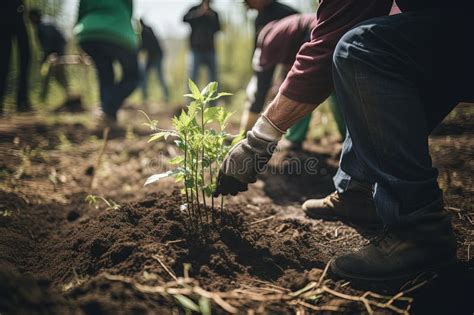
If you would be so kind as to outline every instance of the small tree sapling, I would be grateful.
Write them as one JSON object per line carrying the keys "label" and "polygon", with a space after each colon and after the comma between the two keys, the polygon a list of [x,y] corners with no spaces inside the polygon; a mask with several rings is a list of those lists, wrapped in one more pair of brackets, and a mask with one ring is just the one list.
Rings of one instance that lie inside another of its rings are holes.
{"label": "small tree sapling", "polygon": [[[182,192],[185,196],[186,203],[182,205],[182,210],[186,212],[191,226],[195,231],[204,223],[214,223],[216,219],[216,207],[213,193],[216,187],[216,180],[220,164],[233,145],[242,140],[243,134],[236,136],[229,145],[226,140],[232,136],[226,132],[226,126],[232,114],[226,108],[219,106],[210,106],[210,103],[224,96],[232,95],[228,93],[218,93],[218,82],[211,82],[201,91],[193,81],[189,79],[189,88],[191,93],[184,95],[192,99],[191,103],[179,115],[174,117],[172,121],[174,130],[159,129],[157,121],[151,119],[144,113],[148,120],[147,126],[154,132],[148,142],[156,141],[170,137],[174,137],[176,146],[183,153],[170,161],[176,168],[167,172],[150,176],[146,181],[145,186],[170,176],[175,177],[176,181],[183,184]],[[221,212],[223,202],[221,196]]]}

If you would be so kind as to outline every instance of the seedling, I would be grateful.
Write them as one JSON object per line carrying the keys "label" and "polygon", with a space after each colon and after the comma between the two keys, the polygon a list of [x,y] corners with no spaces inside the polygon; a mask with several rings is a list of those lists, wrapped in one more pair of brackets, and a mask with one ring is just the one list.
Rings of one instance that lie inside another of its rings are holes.
{"label": "seedling", "polygon": [[[201,91],[193,81],[189,79],[189,87],[191,94],[184,95],[192,99],[191,103],[179,115],[174,117],[172,121],[174,129],[170,130],[159,129],[157,121],[151,119],[144,113],[148,120],[146,124],[154,132],[148,142],[156,141],[170,137],[174,137],[176,146],[183,153],[170,161],[176,168],[167,172],[153,175],[147,179],[145,186],[170,176],[175,177],[176,181],[182,183],[184,187],[182,191],[186,198],[186,202],[181,209],[186,212],[190,220],[190,224],[197,233],[202,227],[202,223],[214,223],[216,219],[216,211],[215,200],[212,195],[216,187],[216,179],[219,166],[232,146],[243,138],[242,134],[235,137],[229,145],[226,140],[232,137],[225,129],[232,114],[226,108],[219,106],[209,106],[212,102],[224,96],[232,95],[228,93],[218,93],[218,82],[212,82]],[[221,214],[223,209],[223,200],[221,196]]]}
{"label": "seedling", "polygon": [[103,197],[94,195],[88,195],[87,197],[86,195],[85,201],[89,203],[89,205],[92,205],[98,208],[98,203],[100,199],[107,207],[106,210],[118,210],[122,207],[114,201],[112,200],[108,200]]}
{"label": "seedling", "polygon": [[3,209],[5,210],[0,210],[0,217],[8,217],[12,216],[13,213],[14,212],[8,209]]}
{"label": "seedling", "polygon": [[20,164],[16,170],[14,174],[14,178],[18,180],[22,178],[22,177],[26,175],[30,175],[32,168],[33,160],[38,159],[46,160],[46,156],[44,152],[39,148],[33,149],[28,145],[27,145],[18,153],[21,160]]}

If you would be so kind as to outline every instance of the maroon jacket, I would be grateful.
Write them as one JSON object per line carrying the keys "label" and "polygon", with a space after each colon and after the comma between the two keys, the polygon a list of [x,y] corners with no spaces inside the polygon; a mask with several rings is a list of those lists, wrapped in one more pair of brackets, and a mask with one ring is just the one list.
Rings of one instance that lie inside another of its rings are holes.
{"label": "maroon jacket", "polygon": [[[391,12],[393,0],[320,0],[320,5],[317,12],[317,24],[311,35],[311,41],[302,46],[290,71],[285,81],[280,88],[280,93],[292,100],[302,103],[319,104],[325,100],[334,89],[332,75],[332,59],[334,50],[340,38],[353,27],[359,23],[372,18],[387,15]],[[469,0],[396,0],[399,9],[403,12],[440,7],[455,7],[461,11],[468,7]],[[398,13],[395,8],[391,13]]]}
{"label": "maroon jacket", "polygon": [[[260,50],[258,60],[254,60],[254,69],[258,71],[257,67],[266,70],[280,64],[293,65],[297,54],[303,43],[309,41],[310,37],[311,31],[317,24],[315,13],[310,14],[295,14],[280,20],[268,23],[262,30],[258,38],[257,46]],[[256,61],[259,65],[255,65]]]}
{"label": "maroon jacket", "polygon": [[299,51],[295,62],[286,79],[280,89],[280,93],[292,100],[303,103],[318,104],[322,103],[330,94],[334,90],[332,75],[332,59],[335,48],[339,40],[346,32],[359,23],[368,19],[389,14],[392,6],[393,0],[320,0],[320,5],[317,12],[317,25],[313,30],[311,36],[311,41],[303,45]]}

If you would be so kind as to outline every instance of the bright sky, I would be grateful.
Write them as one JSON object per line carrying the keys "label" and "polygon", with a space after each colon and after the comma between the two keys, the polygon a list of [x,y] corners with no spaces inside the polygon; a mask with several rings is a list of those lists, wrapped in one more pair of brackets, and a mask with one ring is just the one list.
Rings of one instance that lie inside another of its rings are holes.
{"label": "bright sky", "polygon": [[[189,7],[194,5],[200,3],[200,0],[135,0],[135,17],[142,17],[164,38],[176,37],[181,38],[188,34],[188,26],[182,22],[182,17]],[[244,2],[237,0],[213,0],[213,6],[220,16],[223,21],[234,21],[239,22],[245,25]],[[63,12],[58,23],[69,31],[74,23],[79,0],[64,0],[63,8]],[[311,7],[310,3],[315,0],[280,0],[280,2],[290,5],[298,9],[302,12],[311,12]],[[249,12],[246,17],[252,18],[256,12]]]}

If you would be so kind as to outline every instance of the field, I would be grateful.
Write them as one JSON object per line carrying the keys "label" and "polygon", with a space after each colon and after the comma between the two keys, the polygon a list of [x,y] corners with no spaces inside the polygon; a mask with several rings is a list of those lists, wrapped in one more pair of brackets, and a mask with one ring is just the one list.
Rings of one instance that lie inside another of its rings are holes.
{"label": "field", "polygon": [[[416,314],[471,314],[474,309],[472,298],[474,279],[474,221],[472,176],[474,155],[472,109],[467,105],[460,105],[435,132],[430,141],[435,165],[439,168],[441,185],[445,193],[446,208],[452,213],[458,241],[459,267],[445,274],[423,276],[399,289],[406,292],[391,298],[369,293],[326,272],[325,267],[332,258],[361,246],[377,232],[355,230],[338,222],[324,222],[305,218],[299,206],[303,199],[323,196],[333,190],[331,178],[336,171],[341,144],[336,136],[307,140],[303,152],[279,151],[270,162],[272,166],[248,192],[226,200],[218,222],[209,227],[207,242],[203,243],[190,236],[185,224],[185,215],[179,210],[184,198],[173,178],[143,187],[143,183],[149,175],[169,170],[169,160],[178,154],[171,140],[147,143],[149,131],[140,124],[145,120],[134,105],[128,104],[121,118],[127,127],[121,132],[111,133],[105,143],[101,131],[93,128],[88,121],[88,114],[13,115],[0,123],[0,177],[0,314],[178,314],[182,313],[225,314],[309,314],[319,312],[391,314],[409,312]],[[317,160],[317,175],[292,175],[282,162],[285,158]],[[164,124],[169,124],[176,108],[154,105],[151,116]]]}

